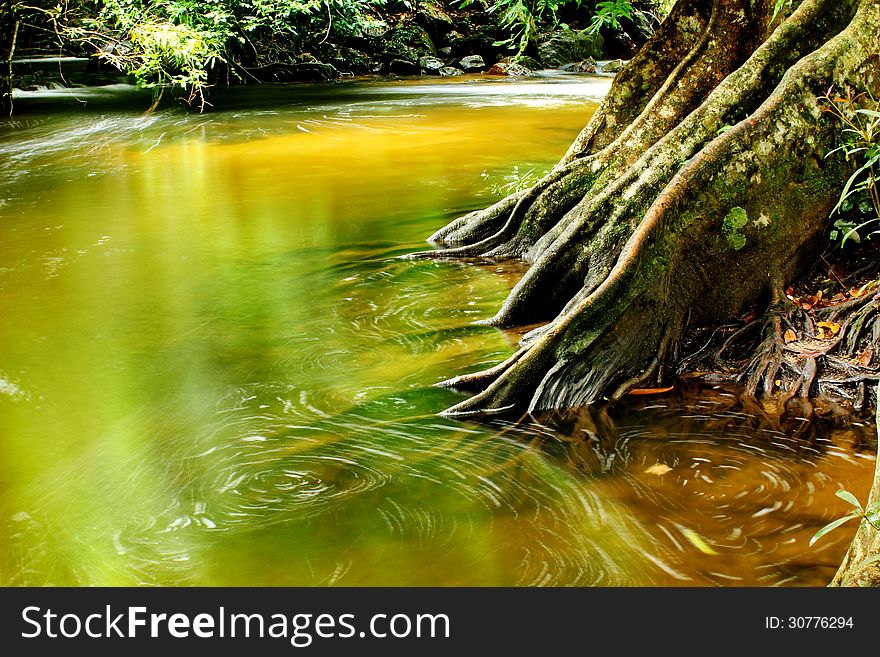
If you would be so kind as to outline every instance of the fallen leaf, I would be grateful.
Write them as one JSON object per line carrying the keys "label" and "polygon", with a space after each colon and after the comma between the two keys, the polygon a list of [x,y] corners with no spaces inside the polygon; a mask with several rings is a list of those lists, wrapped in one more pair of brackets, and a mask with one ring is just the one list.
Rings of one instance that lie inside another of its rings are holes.
{"label": "fallen leaf", "polygon": [[812,304],[805,302],[801,302],[800,307],[804,310],[811,310],[813,306],[812,305]]}
{"label": "fallen leaf", "polygon": [[822,321],[818,322],[817,326],[821,328],[827,329],[832,335],[836,335],[841,329],[841,324],[834,322]]}
{"label": "fallen leaf", "polygon": [[670,386],[663,388],[636,388],[629,390],[627,394],[635,396],[651,395],[665,393],[673,390],[675,386]]}
{"label": "fallen leaf", "polygon": [[869,366],[873,358],[873,349],[869,346],[864,349],[857,357],[857,360],[861,366],[865,367]]}
{"label": "fallen leaf", "polygon": [[797,340],[797,336],[795,332],[791,329],[787,329],[785,332],[783,338],[786,345]]}
{"label": "fallen leaf", "polygon": [[663,475],[671,471],[673,469],[668,466],[662,463],[657,463],[647,468],[644,472],[645,474],[658,475]]}

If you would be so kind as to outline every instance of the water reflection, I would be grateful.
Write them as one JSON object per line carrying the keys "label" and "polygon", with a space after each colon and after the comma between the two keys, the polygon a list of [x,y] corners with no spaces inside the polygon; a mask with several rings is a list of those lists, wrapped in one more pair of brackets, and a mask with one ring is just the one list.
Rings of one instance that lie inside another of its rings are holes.
{"label": "water reflection", "polygon": [[832,535],[808,551],[809,538],[829,520],[848,510],[834,494],[841,487],[858,483],[860,495],[865,496],[869,484],[863,473],[874,464],[877,443],[871,423],[849,418],[820,417],[799,433],[782,429],[751,412],[751,405],[743,403],[737,390],[688,388],[674,396],[648,402],[628,402],[611,410],[603,409],[545,416],[536,444],[573,470],[601,481],[607,495],[623,503],[628,512],[641,519],[650,537],[645,555],[659,570],[651,583],[773,586],[791,584],[824,585],[829,581],[850,538],[850,532]]}
{"label": "water reflection", "polygon": [[29,115],[0,126],[0,355],[0,583],[9,584],[388,585],[493,585],[820,584],[827,580],[849,537],[842,530],[808,551],[810,533],[842,510],[833,494],[839,482],[863,495],[874,467],[857,424],[798,439],[727,402],[723,391],[683,407],[658,400],[615,410],[481,425],[452,422],[433,415],[454,401],[453,393],[430,387],[445,377],[498,362],[512,352],[516,336],[470,323],[493,314],[522,269],[518,266],[399,260],[450,217],[489,201],[480,172],[508,173],[514,164],[547,169],[564,151],[591,109],[589,89],[563,82],[506,86],[468,83],[410,84],[311,89],[271,88],[207,116],[169,109],[148,117],[121,110]]}

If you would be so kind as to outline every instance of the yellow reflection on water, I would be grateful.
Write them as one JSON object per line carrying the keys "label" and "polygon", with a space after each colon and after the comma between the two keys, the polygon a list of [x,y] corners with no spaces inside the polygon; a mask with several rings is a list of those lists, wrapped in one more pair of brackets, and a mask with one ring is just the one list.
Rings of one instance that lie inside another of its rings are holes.
{"label": "yellow reflection on water", "polygon": [[[0,577],[4,584],[260,583],[314,583],[311,567],[284,562],[287,575],[252,569],[242,562],[257,549],[275,554],[291,540],[309,562],[370,532],[370,523],[316,537],[282,509],[248,527],[247,515],[266,516],[258,502],[231,532],[209,517],[224,511],[205,507],[212,495],[229,508],[218,472],[249,467],[234,454],[220,464],[211,460],[211,449],[228,447],[272,409],[271,433],[307,453],[317,445],[286,425],[308,426],[381,396],[424,387],[457,369],[497,358],[511,349],[505,336],[486,330],[443,331],[491,313],[510,283],[482,269],[435,263],[405,264],[393,256],[415,246],[453,214],[490,200],[479,174],[486,169],[507,172],[517,162],[553,165],[592,108],[576,97],[542,106],[504,105],[383,104],[365,96],[339,103],[191,116],[180,114],[47,116],[8,138],[0,248],[0,328],[2,524],[5,535]],[[412,537],[387,537],[385,522],[377,520],[375,550],[411,543]],[[351,581],[379,581],[391,574],[365,576],[361,563],[352,566]],[[426,572],[414,565],[405,582],[420,583]],[[330,447],[346,438],[347,428],[334,427]],[[371,500],[350,500],[352,519]],[[489,525],[472,528],[491,542]],[[490,581],[510,581],[516,574],[502,572]]]}

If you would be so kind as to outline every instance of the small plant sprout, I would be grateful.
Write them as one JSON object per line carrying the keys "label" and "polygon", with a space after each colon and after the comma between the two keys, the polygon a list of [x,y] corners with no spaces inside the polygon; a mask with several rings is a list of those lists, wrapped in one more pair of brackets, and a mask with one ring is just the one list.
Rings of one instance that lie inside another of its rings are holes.
{"label": "small plant sprout", "polygon": [[[841,247],[850,239],[859,242],[862,238],[861,230],[866,227],[880,221],[880,103],[867,93],[856,94],[849,88],[843,96],[832,96],[833,90],[829,89],[825,96],[818,98],[823,110],[833,115],[842,126],[840,145],[829,152],[826,157],[841,151],[848,161],[854,162],[856,169],[847,181],[831,214],[852,213],[855,218],[840,218],[836,220],[829,236],[832,241],[840,240]],[[880,232],[876,229],[864,236],[868,238]]]}
{"label": "small plant sprout", "polygon": [[821,538],[838,527],[855,518],[862,518],[871,526],[880,532],[880,501],[875,502],[864,509],[856,497],[850,492],[844,489],[836,491],[837,497],[841,498],[853,507],[849,512],[824,526],[814,534],[810,541],[811,547]]}

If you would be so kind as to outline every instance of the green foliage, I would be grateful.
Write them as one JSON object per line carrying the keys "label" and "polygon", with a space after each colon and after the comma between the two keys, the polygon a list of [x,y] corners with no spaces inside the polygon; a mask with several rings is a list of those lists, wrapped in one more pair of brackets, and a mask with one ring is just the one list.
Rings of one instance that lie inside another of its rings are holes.
{"label": "green foliage", "polygon": [[[499,13],[499,24],[510,33],[509,38],[496,42],[496,45],[518,46],[518,54],[523,54],[530,43],[535,41],[541,26],[546,25],[555,26],[557,22],[557,12],[562,5],[572,3],[580,6],[582,0],[493,0],[487,11],[491,13]],[[476,0],[458,0],[459,6],[464,7],[472,5]]]}
{"label": "green foliage", "polygon": [[832,213],[848,215],[836,220],[829,237],[833,241],[839,240],[842,247],[849,239],[858,242],[865,237],[869,238],[880,233],[876,228],[865,236],[864,229],[880,222],[880,135],[880,103],[868,94],[856,94],[849,88],[843,96],[833,96],[830,88],[826,95],[819,99],[822,109],[833,116],[842,127],[840,145],[828,153],[826,157],[841,151],[849,162],[853,163],[855,171],[846,182]]}
{"label": "green foliage", "polygon": [[19,4],[42,17],[43,22],[50,21],[60,44],[77,45],[95,53],[119,69],[134,76],[140,86],[154,89],[157,95],[170,86],[187,90],[189,101],[205,102],[204,93],[218,64],[228,64],[232,75],[242,75],[244,62],[255,66],[286,61],[296,52],[321,43],[331,35],[348,35],[371,23],[373,10],[384,5],[385,0],[69,0],[45,9],[30,6],[23,0]]}
{"label": "green foliage", "polygon": [[632,3],[627,0],[609,0],[596,3],[596,11],[589,29],[591,33],[598,33],[603,27],[607,27],[615,29],[620,29],[620,20],[624,18],[628,19],[632,19],[634,9]]}
{"label": "green foliage", "polygon": [[810,541],[811,548],[817,541],[830,532],[850,520],[857,518],[862,518],[873,528],[880,531],[880,502],[876,502],[863,509],[857,498],[850,492],[844,489],[836,491],[836,495],[851,505],[854,508],[842,516],[829,523],[816,532]]}
{"label": "green foliage", "polygon": [[[508,32],[509,37],[496,43],[498,45],[517,46],[519,54],[523,54],[529,45],[536,41],[541,30],[555,28],[558,24],[558,14],[561,7],[571,5],[581,8],[583,4],[592,5],[592,17],[588,32],[594,34],[605,27],[617,30],[623,29],[620,20],[627,19],[633,20],[636,14],[653,19],[654,24],[658,23],[668,14],[674,0],[657,0],[649,2],[635,3],[630,0],[605,0],[593,3],[584,3],[580,0],[491,0],[487,11],[499,14],[499,23]],[[456,0],[461,8],[471,5],[477,0]]]}
{"label": "green foliage", "polygon": [[785,9],[789,9],[792,5],[792,0],[775,0],[774,8],[773,10],[772,19],[774,19]]}

